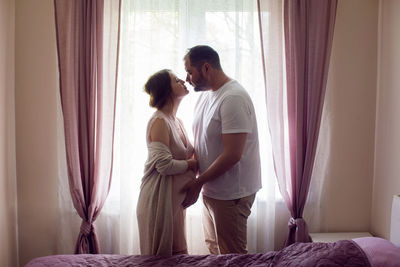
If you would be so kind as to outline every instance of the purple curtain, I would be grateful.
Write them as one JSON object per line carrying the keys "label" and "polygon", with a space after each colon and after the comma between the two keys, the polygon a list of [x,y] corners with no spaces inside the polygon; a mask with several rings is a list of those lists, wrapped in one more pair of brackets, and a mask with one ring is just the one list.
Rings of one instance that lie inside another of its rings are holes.
{"label": "purple curtain", "polygon": [[105,18],[104,14],[105,6],[105,0],[54,0],[59,70],[60,91],[64,125],[67,164],[70,192],[75,209],[82,219],[81,227],[75,249],[75,253],[101,253],[94,223],[102,208],[110,189],[112,169],[116,90],[117,56],[112,59],[104,59],[104,44],[116,43],[111,49],[115,49],[114,55],[118,54],[118,41],[112,42],[105,42],[104,35]]}
{"label": "purple curtain", "polygon": [[337,5],[337,0],[287,0],[283,1],[269,0],[257,0],[258,6],[266,100],[275,172],[281,193],[291,214],[288,236],[285,245],[289,245],[295,242],[310,242],[306,223],[302,217],[304,208],[308,193],[314,162],[324,99]]}
{"label": "purple curtain", "polygon": [[308,232],[306,223],[302,217],[304,208],[308,193],[314,163],[325,93],[334,28],[337,4],[337,0],[284,0],[284,28],[287,84],[287,103],[290,161],[290,171],[291,185],[289,198],[285,199],[292,216],[289,222],[289,231],[285,246],[297,242],[311,242]]}

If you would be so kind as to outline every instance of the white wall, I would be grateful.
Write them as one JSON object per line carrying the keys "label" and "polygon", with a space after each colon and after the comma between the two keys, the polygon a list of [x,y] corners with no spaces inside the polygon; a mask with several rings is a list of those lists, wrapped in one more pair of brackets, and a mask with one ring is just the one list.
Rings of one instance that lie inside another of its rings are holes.
{"label": "white wall", "polygon": [[368,231],[370,227],[370,219],[373,171],[376,91],[377,34],[378,0],[339,0],[338,6],[326,97],[326,104],[324,112],[324,123],[329,123],[330,133],[330,138],[326,140],[322,139],[320,145],[330,147],[330,153],[328,157],[328,167],[325,174],[326,178],[322,195],[321,208],[321,232],[348,231]]}
{"label": "white wall", "polygon": [[14,33],[15,5],[13,0],[0,0],[0,238],[1,242],[0,251],[0,266],[17,266],[17,230],[16,207],[17,203],[16,184],[15,161],[15,121],[14,76]]}
{"label": "white wall", "polygon": [[390,220],[392,197],[395,194],[400,194],[400,120],[399,116],[400,112],[400,11],[400,1],[396,0],[381,0],[380,5],[379,32],[379,48],[377,97],[375,163],[372,210],[371,220],[373,233],[388,239],[390,236]]}
{"label": "white wall", "polygon": [[53,4],[53,0],[44,0],[40,1],[16,1],[16,55],[15,59],[16,67],[15,73],[16,97],[16,140],[18,188],[19,249],[21,266],[34,257],[49,255],[55,253],[56,245],[56,237],[55,228],[57,213],[57,155],[56,151],[57,145],[56,138],[57,134],[56,121],[57,111],[56,107],[58,85],[57,74],[56,40],[55,34]]}

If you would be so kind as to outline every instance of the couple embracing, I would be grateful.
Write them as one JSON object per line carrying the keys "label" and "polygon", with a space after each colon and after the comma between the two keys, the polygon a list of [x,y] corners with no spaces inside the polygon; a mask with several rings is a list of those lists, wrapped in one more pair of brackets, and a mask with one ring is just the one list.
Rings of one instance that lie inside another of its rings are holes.
{"label": "couple embracing", "polygon": [[255,111],[252,101],[245,89],[236,81],[230,78],[223,72],[217,51],[208,46],[196,46],[189,49],[184,58],[185,69],[187,73],[186,80],[193,86],[195,91],[201,92],[195,107],[193,124],[194,148],[190,142],[182,123],[175,115],[183,97],[189,93],[183,81],[169,70],[162,70],[152,75],[145,84],[144,89],[150,96],[150,105],[157,109],[149,121],[147,128],[147,140],[148,154],[137,207],[141,255],[171,255],[188,253],[185,232],[185,209],[196,202],[202,189],[203,209],[203,226],[206,244],[211,254],[247,253],[247,222],[256,193],[261,187],[261,175],[258,134]]}

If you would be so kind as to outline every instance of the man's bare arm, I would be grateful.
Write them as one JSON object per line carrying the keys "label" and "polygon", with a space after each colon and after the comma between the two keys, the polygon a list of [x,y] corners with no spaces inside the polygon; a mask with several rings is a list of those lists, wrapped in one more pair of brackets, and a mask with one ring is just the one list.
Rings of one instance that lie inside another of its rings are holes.
{"label": "man's bare arm", "polygon": [[186,208],[193,204],[197,201],[199,194],[203,185],[204,184],[215,179],[220,176],[233,167],[236,163],[240,161],[246,141],[248,133],[235,133],[233,134],[222,134],[223,151],[204,173],[201,174],[196,180],[188,182],[183,188],[182,191],[187,191],[186,197],[182,204]]}
{"label": "man's bare arm", "polygon": [[198,177],[198,182],[202,184],[206,183],[213,180],[222,175],[227,171],[233,167],[236,163],[240,161],[243,151],[247,137],[247,133],[237,133],[233,134],[222,134],[223,151],[220,155],[203,174]]}

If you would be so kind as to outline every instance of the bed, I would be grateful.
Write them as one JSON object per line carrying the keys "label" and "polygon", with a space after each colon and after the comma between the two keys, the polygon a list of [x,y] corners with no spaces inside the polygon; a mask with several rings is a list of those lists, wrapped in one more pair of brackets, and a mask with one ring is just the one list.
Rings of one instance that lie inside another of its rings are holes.
{"label": "bed", "polygon": [[237,254],[219,255],[178,255],[170,257],[165,257],[130,255],[87,254],[75,255],[58,255],[42,257],[31,260],[25,267],[60,266],[159,266],[319,266],[378,267],[382,266],[389,267],[400,267],[400,249],[387,240],[374,237],[364,237],[351,240],[343,240],[331,243],[296,243],[281,250],[264,253],[241,255]]}
{"label": "bed", "polygon": [[104,254],[58,255],[42,257],[33,259],[25,267],[32,267],[57,266],[59,267],[74,266],[148,266],[156,267],[157,266],[289,266],[304,267],[313,266],[336,267],[340,266],[353,267],[400,267],[400,195],[395,195],[393,199],[391,222],[391,233],[390,238],[393,243],[387,240],[376,237],[363,237],[327,243],[320,242],[308,243],[295,243],[279,251],[273,251],[265,253],[250,254],[244,255],[235,254],[221,255],[180,255],[169,257],[144,256],[134,255],[112,255]]}

